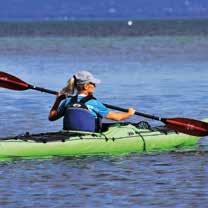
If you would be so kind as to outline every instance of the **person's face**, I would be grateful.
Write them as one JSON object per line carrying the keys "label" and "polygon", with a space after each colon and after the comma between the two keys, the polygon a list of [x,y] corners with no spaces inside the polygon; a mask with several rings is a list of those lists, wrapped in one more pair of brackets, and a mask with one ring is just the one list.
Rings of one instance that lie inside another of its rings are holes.
{"label": "person's face", "polygon": [[93,94],[94,90],[95,92],[96,84],[89,82],[91,83],[87,83],[85,86],[86,91],[90,94]]}

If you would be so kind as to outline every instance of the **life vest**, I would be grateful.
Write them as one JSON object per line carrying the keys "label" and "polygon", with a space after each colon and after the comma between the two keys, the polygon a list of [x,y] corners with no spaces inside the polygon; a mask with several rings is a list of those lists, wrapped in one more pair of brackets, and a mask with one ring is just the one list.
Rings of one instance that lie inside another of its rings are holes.
{"label": "life vest", "polygon": [[88,101],[92,99],[96,99],[95,97],[91,96],[87,96],[83,98],[78,102],[78,95],[71,97],[71,101],[70,103],[67,107],[64,114],[63,126],[64,130],[72,130],[83,131],[96,132],[100,130],[101,128],[101,118],[102,118],[99,114],[95,112],[97,116],[97,118],[90,112],[85,104]]}

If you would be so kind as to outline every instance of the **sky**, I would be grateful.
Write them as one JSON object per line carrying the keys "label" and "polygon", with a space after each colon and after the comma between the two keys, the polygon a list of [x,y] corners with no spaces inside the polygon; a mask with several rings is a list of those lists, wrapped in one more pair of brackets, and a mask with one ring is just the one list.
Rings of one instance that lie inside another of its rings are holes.
{"label": "sky", "polygon": [[9,20],[56,20],[96,20],[103,19],[101,20],[118,19],[177,19],[204,18],[208,18],[208,0],[126,0],[128,1],[120,0],[5,0],[0,0],[0,21]]}

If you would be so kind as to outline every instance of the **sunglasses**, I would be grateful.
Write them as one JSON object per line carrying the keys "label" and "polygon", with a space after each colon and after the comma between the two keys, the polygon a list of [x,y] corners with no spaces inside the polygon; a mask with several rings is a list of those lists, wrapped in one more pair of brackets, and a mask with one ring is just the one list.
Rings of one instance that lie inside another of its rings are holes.
{"label": "sunglasses", "polygon": [[94,85],[92,86],[96,87],[96,84],[91,82],[88,84]]}

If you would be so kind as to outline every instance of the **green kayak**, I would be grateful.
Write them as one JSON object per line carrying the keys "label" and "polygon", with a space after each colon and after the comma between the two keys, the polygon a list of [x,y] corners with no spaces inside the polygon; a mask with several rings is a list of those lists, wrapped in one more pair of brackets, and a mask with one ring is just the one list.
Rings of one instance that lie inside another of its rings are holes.
{"label": "green kayak", "polygon": [[117,124],[109,125],[107,129],[100,133],[70,131],[53,132],[40,134],[32,134],[34,135],[27,134],[20,136],[9,138],[2,138],[0,141],[0,158],[17,157],[36,157],[59,156],[70,156],[93,155],[98,155],[109,154],[114,155],[119,154],[134,153],[149,152],[173,150],[179,148],[185,148],[193,146],[197,144],[199,137],[184,134],[169,130],[165,127],[158,127],[150,128],[138,127],[138,125],[124,123],[122,124]]}

